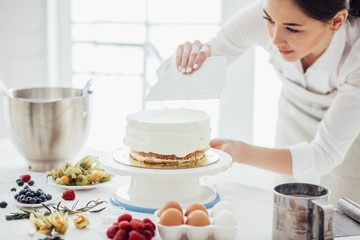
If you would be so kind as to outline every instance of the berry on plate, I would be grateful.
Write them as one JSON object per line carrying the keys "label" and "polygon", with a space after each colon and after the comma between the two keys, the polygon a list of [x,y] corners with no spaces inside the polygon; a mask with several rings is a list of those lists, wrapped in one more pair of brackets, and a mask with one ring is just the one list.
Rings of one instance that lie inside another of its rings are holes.
{"label": "berry on plate", "polygon": [[62,197],[64,200],[74,200],[75,198],[75,191],[73,189],[69,189],[65,191],[64,190]]}

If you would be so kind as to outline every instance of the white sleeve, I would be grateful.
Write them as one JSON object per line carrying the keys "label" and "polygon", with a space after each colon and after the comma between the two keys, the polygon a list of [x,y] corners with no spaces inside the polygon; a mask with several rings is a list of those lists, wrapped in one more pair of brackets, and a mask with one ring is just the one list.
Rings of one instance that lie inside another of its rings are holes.
{"label": "white sleeve", "polygon": [[313,140],[309,143],[303,143],[295,145],[289,147],[291,152],[293,165],[293,176],[300,181],[308,182],[319,183],[320,177],[325,175],[342,163],[348,151],[360,132],[360,88],[351,84],[343,84],[339,89],[334,101],[326,113],[323,119],[319,124],[317,132]]}
{"label": "white sleeve", "polygon": [[211,56],[223,56],[227,57],[227,61],[230,62],[234,60],[249,48],[254,45],[258,45],[266,48],[269,44],[270,39],[266,31],[265,24],[263,18],[263,10],[262,1],[258,0],[242,10],[225,23],[220,32],[212,39],[208,42],[211,46]]}

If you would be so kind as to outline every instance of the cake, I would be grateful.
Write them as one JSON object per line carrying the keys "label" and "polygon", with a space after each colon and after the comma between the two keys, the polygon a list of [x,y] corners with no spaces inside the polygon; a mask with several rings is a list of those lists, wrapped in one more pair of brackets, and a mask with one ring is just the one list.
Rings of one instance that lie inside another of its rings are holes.
{"label": "cake", "polygon": [[169,109],[150,110],[146,110],[132,114],[127,117],[126,134],[124,138],[124,144],[130,147],[130,157],[134,160],[151,164],[177,164],[196,161],[203,158],[209,147],[211,129],[210,124],[210,119],[206,112],[202,111],[182,108],[180,109]]}

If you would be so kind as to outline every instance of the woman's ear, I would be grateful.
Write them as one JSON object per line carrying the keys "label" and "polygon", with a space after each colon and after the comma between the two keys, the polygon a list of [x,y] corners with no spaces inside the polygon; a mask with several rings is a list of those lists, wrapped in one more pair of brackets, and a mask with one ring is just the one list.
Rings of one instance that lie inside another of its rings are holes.
{"label": "woman's ear", "polygon": [[334,32],[338,31],[344,23],[346,20],[348,16],[348,11],[345,9],[344,9],[340,11],[330,20],[330,29]]}

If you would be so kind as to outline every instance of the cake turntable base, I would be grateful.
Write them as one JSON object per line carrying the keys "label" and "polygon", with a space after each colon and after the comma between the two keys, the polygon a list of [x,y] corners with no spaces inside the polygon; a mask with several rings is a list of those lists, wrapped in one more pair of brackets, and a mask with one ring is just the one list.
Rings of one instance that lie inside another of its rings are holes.
{"label": "cake turntable base", "polygon": [[118,175],[131,177],[130,184],[123,185],[110,195],[110,200],[113,205],[123,207],[128,210],[132,211],[148,213],[153,213],[168,201],[177,201],[181,206],[186,207],[194,203],[199,203],[208,208],[213,207],[220,199],[219,194],[211,187],[200,184],[199,178],[206,175],[212,175],[224,171],[230,167],[232,161],[231,156],[226,153],[219,150],[213,149],[208,150],[206,154],[209,161],[208,163],[200,166],[179,168],[151,168],[132,165],[127,163],[129,156],[129,148],[115,150],[100,157],[100,165],[108,170]]}

